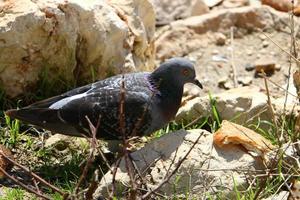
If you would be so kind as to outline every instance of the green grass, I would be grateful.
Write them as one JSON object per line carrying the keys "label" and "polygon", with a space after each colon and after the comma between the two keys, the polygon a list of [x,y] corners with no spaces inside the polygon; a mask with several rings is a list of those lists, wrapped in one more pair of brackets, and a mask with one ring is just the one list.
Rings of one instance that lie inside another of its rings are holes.
{"label": "green grass", "polygon": [[[33,169],[37,172],[41,172],[41,176],[56,186],[62,189],[63,191],[72,192],[81,173],[81,168],[79,167],[81,163],[86,157],[85,153],[76,149],[69,150],[67,155],[62,155],[61,158],[61,164],[53,164],[55,158],[52,156],[60,157],[59,155],[48,148],[37,148],[35,145],[35,137],[20,134],[20,123],[6,118],[6,127],[0,128],[3,132],[3,128],[11,134],[5,139],[2,138],[2,143],[11,146],[17,147],[23,146],[24,150],[32,151],[34,156],[36,157],[44,163],[43,165]],[[187,129],[200,128],[204,128],[210,131],[216,130],[221,121],[214,103],[211,106],[213,111],[210,117],[204,118],[200,120],[195,124],[189,127],[185,127],[186,123],[179,124],[172,122],[166,127],[154,133],[153,137],[160,137],[165,134],[184,128]],[[263,135],[269,139],[275,144],[277,142],[275,134],[276,130],[274,125],[270,122],[266,121],[256,121],[258,122],[249,125],[249,127]],[[259,197],[266,197],[274,193],[283,182],[283,180],[277,176],[271,176],[267,178],[264,188]],[[261,181],[257,180],[257,182],[249,189],[241,191],[235,186],[233,189],[236,195],[235,199],[242,200],[252,200],[260,187]],[[14,199],[18,199],[25,192],[19,188],[16,192],[14,188],[13,191],[9,193]],[[218,194],[210,194],[211,199],[224,199],[223,193],[221,190]],[[44,190],[51,195],[53,199],[57,199],[58,200],[62,198],[59,194],[54,194],[46,189]],[[292,134],[292,127],[293,123],[286,123],[285,129],[290,129],[285,132]],[[281,168],[282,163],[280,158],[278,163],[277,174],[285,170]],[[266,125],[268,125],[270,129],[263,129],[260,127]],[[188,198],[185,199],[197,198],[187,193]],[[174,192],[176,190],[176,181],[173,185]],[[84,144],[79,148],[85,148]],[[178,177],[177,181],[181,181]],[[175,195],[172,199],[176,199]],[[207,195],[209,199],[209,194],[207,194]]]}
{"label": "green grass", "polygon": [[1,141],[5,146],[14,147],[15,147],[20,137],[19,130],[20,132],[20,124],[19,120],[11,120],[10,117],[9,117],[5,115],[6,129],[7,127],[7,129],[3,131],[7,131],[8,135],[8,137],[1,137]]}
{"label": "green grass", "polygon": [[0,195],[0,200],[23,200],[25,196],[25,191],[21,189],[17,188],[5,188],[5,195],[1,196]]}
{"label": "green grass", "polygon": [[[73,192],[82,170],[81,165],[87,156],[87,148],[89,147],[84,144],[74,149],[68,149],[66,154],[61,154],[54,151],[50,148],[45,148],[36,136],[42,134],[34,129],[23,124],[16,120],[12,120],[6,116],[1,116],[0,139],[1,143],[10,148],[14,148],[28,153],[39,161],[38,164],[34,162],[30,163],[30,168],[39,173],[44,178],[62,190],[68,192]],[[42,72],[39,84],[37,91],[34,95],[30,94],[21,101],[14,102],[6,99],[5,92],[0,92],[0,98],[1,106],[7,108],[12,106],[16,107],[25,105],[34,101],[43,99],[60,93],[74,87],[74,83],[65,83],[65,80],[59,78],[54,81],[48,78],[47,72]],[[184,129],[186,130],[203,128],[213,133],[220,128],[222,120],[218,111],[216,99],[209,93],[211,112],[210,116],[200,119],[196,123],[190,124],[190,122],[179,123],[171,122],[164,128],[154,133],[151,137],[156,138],[177,130]],[[235,199],[242,200],[249,200],[253,199],[259,190],[264,187],[259,196],[261,198],[269,196],[279,189],[284,181],[280,176],[268,176],[264,182],[258,179],[252,186],[246,190],[240,190],[236,185],[232,188],[235,194]],[[277,134],[280,130],[274,125],[272,121],[258,120],[246,125],[246,126],[261,134],[268,139],[274,144],[278,144]],[[292,117],[287,117],[279,120],[278,125],[283,128],[285,139],[288,140],[293,139],[295,132],[294,127],[295,119]],[[8,199],[24,199],[25,190],[19,189],[7,189],[5,196],[0,197],[0,200]],[[276,164],[276,174],[284,173],[285,171],[281,153]],[[60,194],[54,193],[46,188],[42,188],[52,199],[59,200],[63,199]],[[207,194],[207,199],[224,199],[223,191],[220,191],[216,194]],[[198,199],[187,192],[185,198],[173,196],[173,199]],[[176,185],[181,180],[178,176],[173,184],[174,195],[176,193]],[[92,79],[95,80],[95,73],[91,67]],[[85,182],[84,187],[88,186]],[[88,179],[90,178],[91,174],[89,174]]]}

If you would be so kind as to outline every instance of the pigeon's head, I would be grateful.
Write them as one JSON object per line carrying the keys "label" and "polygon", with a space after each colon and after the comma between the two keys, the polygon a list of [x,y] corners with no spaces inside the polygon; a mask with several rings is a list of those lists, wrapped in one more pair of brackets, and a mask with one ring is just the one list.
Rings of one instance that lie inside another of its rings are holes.
{"label": "pigeon's head", "polygon": [[196,85],[201,88],[202,88],[202,84],[196,79],[196,75],[193,63],[187,59],[183,58],[172,58],[161,64],[153,73],[153,75],[156,79],[156,80],[165,82],[169,81],[178,84],[182,86],[186,83],[192,83]]}

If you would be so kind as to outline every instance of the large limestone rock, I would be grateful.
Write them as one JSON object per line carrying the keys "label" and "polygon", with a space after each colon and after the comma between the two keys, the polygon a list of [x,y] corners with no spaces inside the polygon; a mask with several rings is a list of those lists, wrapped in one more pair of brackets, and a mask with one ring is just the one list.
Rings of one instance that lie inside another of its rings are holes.
{"label": "large limestone rock", "polygon": [[[257,87],[251,86],[246,86],[248,87],[243,87],[231,89],[227,91],[217,94],[213,94],[212,96],[215,100],[215,105],[219,113],[220,118],[224,120],[232,120],[240,124],[250,123],[257,120],[257,119],[271,121],[273,118],[273,111],[275,116],[279,117],[283,115],[290,115],[297,114],[300,110],[300,106],[296,104],[296,99],[292,92],[290,95],[289,93],[286,105],[285,104],[285,97],[275,99],[271,97],[270,98],[273,110],[271,110],[268,103],[268,96]],[[188,122],[208,116],[212,113],[211,108],[211,101],[208,95],[201,97],[196,97],[187,101],[183,103],[182,107],[178,111],[175,120],[180,123],[183,121]]]}
{"label": "large limestone rock", "polygon": [[[237,188],[241,188],[247,185],[246,176],[247,178],[247,170],[262,169],[263,167],[261,160],[254,157],[247,153],[239,146],[234,145],[224,149],[218,147],[213,145],[213,135],[205,130],[197,129],[188,131],[181,130],[166,135],[148,144],[143,148],[130,154],[140,172],[143,172],[142,176],[148,181],[147,186],[151,189],[155,188],[165,177],[169,167],[171,172],[175,168],[177,161],[184,157],[198,137],[201,136],[200,139],[176,173],[167,184],[160,188],[158,193],[168,196],[189,194],[189,197],[208,197],[208,194],[214,196],[214,191],[218,191],[220,188],[225,196],[230,196],[235,181]],[[120,198],[126,198],[124,194],[125,187],[129,182],[129,178],[126,170],[124,158],[117,170],[116,178],[117,190],[114,195]],[[112,175],[109,171],[102,179],[94,195],[94,199],[104,196],[107,197],[108,192],[112,185]]]}
{"label": "large limestone rock", "polygon": [[[157,59],[162,60],[175,56],[183,56],[200,49],[205,49],[207,46],[207,38],[214,32],[221,32],[228,33],[231,27],[234,27],[241,32],[234,35],[244,34],[242,30],[246,30],[246,32],[254,31],[257,29],[266,29],[268,28],[281,30],[286,23],[288,24],[289,16],[288,14],[279,12],[267,6],[247,6],[233,9],[224,9],[199,16],[195,16],[173,22],[159,31],[155,44],[157,49]],[[296,18],[295,21],[299,21]]]}
{"label": "large limestone rock", "polygon": [[[231,120],[236,119],[240,125],[250,120],[258,114],[262,114],[258,116],[260,116],[268,110],[267,97],[265,94],[259,91],[259,88],[255,87],[242,87],[240,88],[232,89],[216,95],[212,95],[216,102],[216,107],[219,113],[221,119]],[[183,106],[179,110],[176,117],[176,121],[191,121],[197,118],[209,116],[211,112],[211,101],[208,95],[203,97],[197,97],[189,101]],[[271,119],[269,115],[268,114],[268,118]]]}
{"label": "large limestone rock", "polygon": [[9,96],[13,97],[23,93],[38,80],[41,73],[47,70],[47,75],[50,80],[54,77],[60,76],[69,81],[80,79],[91,80],[92,71],[96,72],[96,78],[103,78],[116,73],[140,70],[151,70],[154,65],[154,49],[153,42],[155,27],[155,17],[152,5],[148,0],[123,0],[119,1],[90,0],[86,1],[76,0],[65,1],[61,0],[53,0],[49,1],[41,0],[34,1],[26,0],[16,0],[0,3],[0,72],[0,84]]}

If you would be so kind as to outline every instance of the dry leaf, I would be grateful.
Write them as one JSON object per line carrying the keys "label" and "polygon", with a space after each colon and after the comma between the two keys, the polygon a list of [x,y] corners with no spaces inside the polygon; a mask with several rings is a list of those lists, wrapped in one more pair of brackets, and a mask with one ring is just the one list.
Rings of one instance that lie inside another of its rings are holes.
{"label": "dry leaf", "polygon": [[254,152],[261,156],[263,156],[270,151],[275,148],[271,143],[270,141],[264,138],[264,137],[252,130],[237,124],[224,120],[223,119],[220,129],[214,133],[214,144],[221,148],[226,145],[240,144],[244,147],[249,151]]}

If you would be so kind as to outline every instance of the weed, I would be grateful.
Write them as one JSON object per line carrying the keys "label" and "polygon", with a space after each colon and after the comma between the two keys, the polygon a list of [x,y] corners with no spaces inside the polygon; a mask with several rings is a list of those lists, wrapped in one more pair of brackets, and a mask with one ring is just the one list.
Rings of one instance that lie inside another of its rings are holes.
{"label": "weed", "polygon": [[1,134],[0,139],[1,137],[1,143],[5,145],[6,146],[11,147],[15,147],[20,138],[20,132],[19,134],[20,128],[20,124],[19,120],[11,120],[10,117],[9,117],[5,115],[5,124],[6,128],[2,128],[1,130]]}
{"label": "weed", "polygon": [[6,188],[5,193],[5,195],[4,196],[0,196],[0,200],[23,200],[25,196],[25,191],[21,189],[15,188]]}

